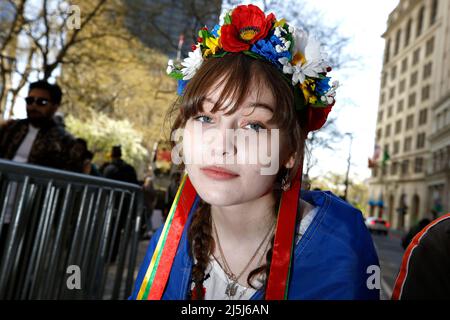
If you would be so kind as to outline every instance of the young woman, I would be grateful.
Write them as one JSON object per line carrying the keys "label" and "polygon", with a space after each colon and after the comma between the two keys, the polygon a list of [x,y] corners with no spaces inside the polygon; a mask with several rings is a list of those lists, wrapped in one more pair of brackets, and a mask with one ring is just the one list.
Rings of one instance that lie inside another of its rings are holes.
{"label": "young woman", "polygon": [[157,231],[151,240],[139,273],[131,299],[379,299],[379,289],[370,284],[371,270],[378,267],[378,258],[360,212],[329,192],[300,190],[304,146],[307,133],[322,126],[334,102],[336,84],[330,85],[326,74],[330,69],[316,41],[290,26],[283,20],[277,21],[272,13],[267,16],[255,5],[237,7],[225,17],[223,26],[216,26],[211,32],[204,27],[199,33],[199,42],[180,67],[169,62],[168,72],[179,80],[182,98],[173,111],[177,116],[172,128],[172,133],[182,132],[182,143],[175,145],[174,151],[178,151],[185,173],[165,225]]}

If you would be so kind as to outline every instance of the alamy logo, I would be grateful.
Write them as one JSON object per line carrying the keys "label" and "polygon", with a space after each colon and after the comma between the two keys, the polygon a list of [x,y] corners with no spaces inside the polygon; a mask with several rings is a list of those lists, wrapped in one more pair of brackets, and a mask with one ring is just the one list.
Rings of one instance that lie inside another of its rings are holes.
{"label": "alamy logo", "polygon": [[380,267],[377,265],[371,265],[367,268],[366,272],[369,276],[366,282],[367,287],[370,291],[375,289],[380,290],[381,286],[381,274]]}
{"label": "alamy logo", "polygon": [[80,29],[81,27],[81,10],[79,6],[75,5],[70,5],[68,8],[67,12],[69,16],[67,19],[66,24],[67,29],[71,30]]}
{"label": "alamy logo", "polygon": [[75,289],[80,290],[81,288],[81,271],[79,266],[75,265],[70,265],[69,267],[68,265],[66,272],[69,276],[66,282],[67,287],[70,291]]}

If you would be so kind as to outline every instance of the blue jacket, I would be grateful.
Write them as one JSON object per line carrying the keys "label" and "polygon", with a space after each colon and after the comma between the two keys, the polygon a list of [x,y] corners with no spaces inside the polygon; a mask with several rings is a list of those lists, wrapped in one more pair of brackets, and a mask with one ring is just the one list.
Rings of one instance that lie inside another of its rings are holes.
{"label": "blue jacket", "polygon": [[[305,233],[295,246],[289,284],[288,299],[292,300],[299,299],[379,299],[379,289],[369,289],[367,283],[373,272],[367,270],[369,266],[379,266],[378,258],[370,235],[365,225],[361,212],[329,192],[315,191],[302,191],[301,198],[313,205],[319,207],[319,210]],[[193,217],[189,217],[182,235],[179,246],[162,299],[173,300],[185,300],[190,289],[191,279],[192,258],[188,255],[189,245],[187,238],[187,229]],[[130,299],[136,299],[137,295],[161,232],[162,226],[154,235],[151,240],[144,260],[139,271],[134,290]],[[250,299],[264,299],[264,289],[260,289]]]}

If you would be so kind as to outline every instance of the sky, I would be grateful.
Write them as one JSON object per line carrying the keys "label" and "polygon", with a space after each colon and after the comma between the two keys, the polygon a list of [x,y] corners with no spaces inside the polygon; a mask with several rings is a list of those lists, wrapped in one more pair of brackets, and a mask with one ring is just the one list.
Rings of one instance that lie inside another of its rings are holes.
{"label": "sky", "polygon": [[[339,31],[343,36],[351,38],[346,50],[350,55],[361,58],[357,61],[355,68],[347,68],[340,70],[333,70],[329,75],[334,79],[339,80],[341,86],[338,90],[334,109],[337,115],[337,127],[343,133],[352,133],[353,137],[350,173],[350,177],[360,182],[370,177],[370,171],[367,167],[368,158],[373,154],[376,120],[378,105],[384,41],[381,37],[385,30],[389,13],[397,6],[399,0],[382,0],[372,1],[350,0],[306,0],[306,5],[322,14],[326,22],[339,27]],[[347,168],[347,161],[350,145],[350,140],[347,136],[333,151],[323,150],[315,151],[315,156],[319,159],[319,163],[310,172],[311,177],[316,177],[331,172],[345,175]],[[26,117],[25,104],[18,104],[15,108],[15,117],[21,118]]]}
{"label": "sky", "polygon": [[[341,34],[351,39],[346,51],[361,59],[357,63],[357,68],[346,69],[333,71],[329,74],[334,79],[339,80],[341,86],[337,92],[335,109],[338,109],[337,127],[343,133],[352,133],[353,137],[350,176],[359,182],[370,177],[371,173],[367,166],[368,158],[373,154],[376,122],[379,98],[380,82],[384,44],[384,39],[380,36],[386,31],[388,15],[397,5],[400,0],[384,0],[372,1],[350,0],[310,0],[306,3],[324,14],[324,18],[332,24],[337,25]],[[350,145],[350,138],[346,136],[334,151],[319,151],[316,155],[319,159],[319,164],[311,170],[311,176],[319,176],[331,172],[345,174],[347,169],[347,161]]]}

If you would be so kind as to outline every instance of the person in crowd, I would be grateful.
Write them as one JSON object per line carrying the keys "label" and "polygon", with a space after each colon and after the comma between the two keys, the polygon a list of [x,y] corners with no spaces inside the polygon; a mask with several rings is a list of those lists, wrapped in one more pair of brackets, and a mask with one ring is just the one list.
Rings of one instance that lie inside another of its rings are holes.
{"label": "person in crowd", "polygon": [[135,184],[138,184],[137,175],[135,169],[129,164],[125,162],[122,158],[122,151],[120,145],[112,146],[111,157],[111,162],[104,167],[103,173],[104,177],[110,179],[122,181]]}
{"label": "person in crowd", "polygon": [[[333,105],[337,83],[331,83],[327,73],[331,71],[317,41],[302,31],[251,4],[237,6],[225,16],[224,25],[201,29],[199,40],[182,64],[169,63],[168,73],[179,81],[181,98],[169,112],[176,115],[171,133],[183,132],[182,142],[174,142],[180,155],[183,176],[171,211],[164,224],[152,237],[136,280],[135,287],[130,299],[203,300],[254,300],[379,299],[379,288],[368,284],[372,275],[367,271],[380,265],[370,234],[365,226],[361,212],[329,192],[301,190],[305,140],[309,132],[322,128]],[[261,149],[271,147],[269,161],[257,157]]]}
{"label": "person in crowd", "polygon": [[62,92],[60,88],[57,84],[51,84],[42,80],[30,84],[27,97],[25,98],[26,104],[27,118],[18,120],[10,120],[0,127],[0,158],[6,159],[18,162],[27,163],[66,170],[74,170],[70,163],[73,162],[70,151],[75,141],[74,137],[55,121],[53,116],[60,106],[62,98]]}
{"label": "person in crowd", "polygon": [[85,154],[83,165],[83,169],[82,172],[89,175],[101,177],[102,175],[97,167],[95,163],[93,163],[94,153],[88,150],[87,150]]}
{"label": "person in crowd", "polygon": [[393,289],[392,300],[450,300],[450,214],[446,214],[430,222],[415,235],[409,244],[403,257],[401,266]]}

